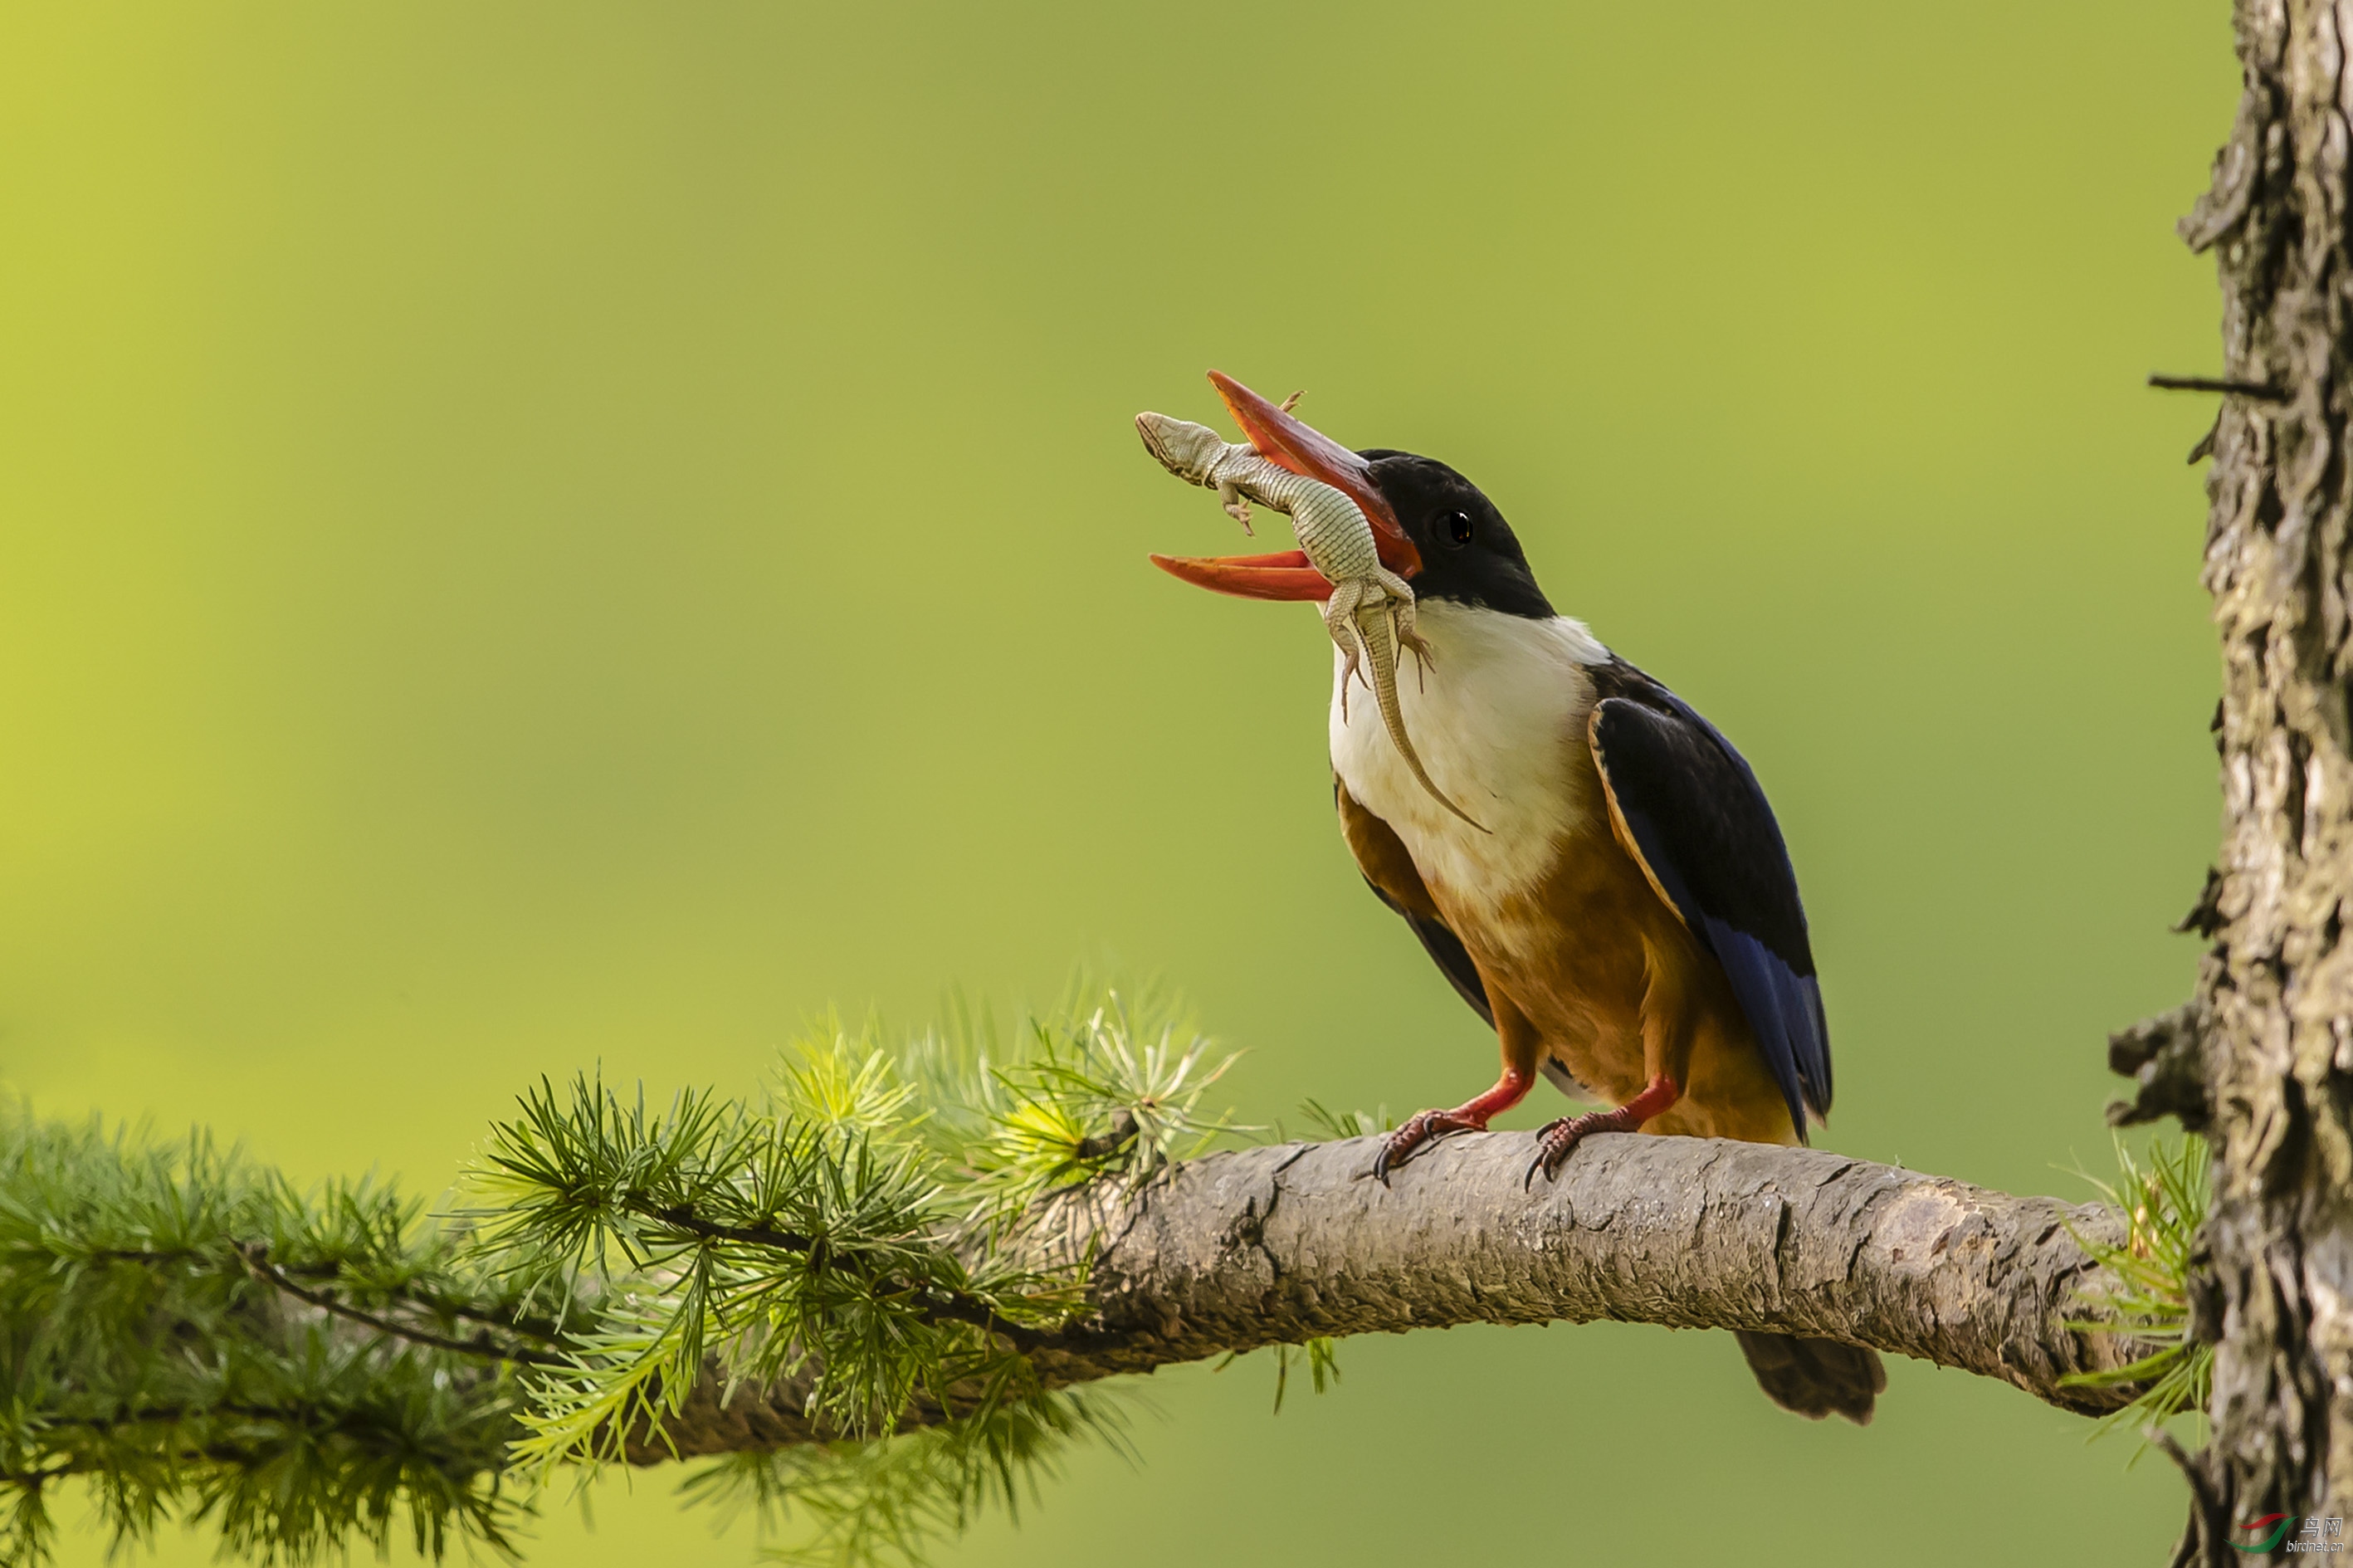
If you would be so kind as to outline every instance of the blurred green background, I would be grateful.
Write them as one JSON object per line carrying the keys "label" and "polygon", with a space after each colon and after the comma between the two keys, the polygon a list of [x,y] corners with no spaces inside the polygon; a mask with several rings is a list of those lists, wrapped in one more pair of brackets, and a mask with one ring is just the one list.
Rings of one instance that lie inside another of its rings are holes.
{"label": "blurred green background", "polygon": [[[2108,1171],[2102,1033],[2184,995],[2195,948],[2174,935],[2215,840],[2200,473],[2182,462],[2211,408],[2140,387],[2147,371],[2214,368],[2211,271],[2172,238],[2235,102],[2225,5],[2105,0],[2062,5],[959,6],[11,7],[0,38],[0,1074],[44,1111],[208,1124],[305,1178],[375,1166],[437,1192],[524,1082],[601,1061],[609,1075],[752,1088],[782,1040],[829,1002],[914,1025],[950,983],[1006,1001],[1050,996],[1080,959],[1165,976],[1247,1060],[1230,1082],[1242,1111],[1451,1103],[1489,1081],[1493,1046],[1352,869],[1332,823],[1321,718],[1329,662],[1313,614],[1209,598],[1150,571],[1145,551],[1240,548],[1217,508],[1147,461],[1127,422],[1143,407],[1208,418],[1208,365],[1282,393],[1341,438],[1440,455],[1479,480],[1514,522],[1555,600],[1715,716],[1767,779],[1803,874],[1839,1051],[1834,1148],[2013,1189],[2088,1195],[2074,1170]],[[1346,1346],[1341,1389],[1272,1414],[1265,1359],[1158,1378],[1139,1468],[1089,1452],[1016,1528],[988,1524],[947,1562],[1302,1563],[1411,1550],[1510,1560],[2148,1563],[2179,1529],[2181,1489],[2166,1466],[1994,1383],[1902,1362],[1870,1431],[1785,1417],[1755,1392],[1729,1337],[1610,1326],[1424,1334]],[[756,1540],[675,1508],[670,1474],[640,1474],[545,1521],[535,1562],[742,1563]]]}

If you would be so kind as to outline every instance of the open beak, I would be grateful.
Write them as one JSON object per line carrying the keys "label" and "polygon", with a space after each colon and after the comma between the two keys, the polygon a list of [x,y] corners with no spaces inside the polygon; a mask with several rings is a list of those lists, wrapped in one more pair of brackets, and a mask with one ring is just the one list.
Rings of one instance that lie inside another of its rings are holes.
{"label": "open beak", "polygon": [[1181,557],[1155,554],[1149,557],[1155,566],[1176,577],[1203,588],[1238,597],[1274,600],[1325,600],[1335,586],[1309,565],[1304,551],[1293,550],[1262,555],[1214,557]]}
{"label": "open beak", "polygon": [[[1381,565],[1408,579],[1420,570],[1420,556],[1372,478],[1369,462],[1229,376],[1212,369],[1208,376],[1249,443],[1259,452],[1287,471],[1336,487],[1356,503],[1370,524]],[[1334,586],[1309,565],[1303,553],[1296,550],[1265,555],[1201,558],[1153,555],[1154,564],[1182,579],[1219,592],[1253,599],[1323,600]]]}

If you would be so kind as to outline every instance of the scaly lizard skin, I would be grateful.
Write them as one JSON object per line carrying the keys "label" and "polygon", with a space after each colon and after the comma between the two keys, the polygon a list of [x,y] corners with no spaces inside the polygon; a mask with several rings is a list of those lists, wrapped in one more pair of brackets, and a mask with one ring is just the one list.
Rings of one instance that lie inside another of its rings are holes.
{"label": "scaly lizard skin", "polygon": [[1314,569],[1334,585],[1323,612],[1327,630],[1345,657],[1339,690],[1344,722],[1350,678],[1366,681],[1392,740],[1419,784],[1462,821],[1487,831],[1434,784],[1415,750],[1404,725],[1395,679],[1399,647],[1427,662],[1430,647],[1414,628],[1414,592],[1406,581],[1381,565],[1371,527],[1356,503],[1337,488],[1285,470],[1247,445],[1229,443],[1207,427],[1157,414],[1139,414],[1137,426],[1148,450],[1169,471],[1190,483],[1215,490],[1225,510],[1250,532],[1251,502],[1289,516],[1300,548]]}

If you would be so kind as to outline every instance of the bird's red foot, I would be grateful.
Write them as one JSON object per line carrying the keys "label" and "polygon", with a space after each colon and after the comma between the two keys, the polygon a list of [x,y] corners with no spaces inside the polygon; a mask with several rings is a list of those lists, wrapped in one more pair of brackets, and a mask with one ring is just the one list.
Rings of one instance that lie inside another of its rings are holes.
{"label": "bird's red foot", "polygon": [[1636,1098],[1617,1108],[1556,1119],[1538,1131],[1538,1153],[1524,1178],[1524,1190],[1531,1190],[1538,1170],[1551,1181],[1579,1142],[1595,1132],[1634,1131],[1651,1117],[1661,1113],[1681,1097],[1681,1089],[1667,1076],[1655,1077]]}
{"label": "bird's red foot", "polygon": [[1427,1145],[1457,1133],[1485,1130],[1492,1118],[1515,1106],[1525,1097],[1535,1079],[1534,1069],[1507,1062],[1500,1080],[1485,1093],[1451,1110],[1429,1109],[1415,1115],[1386,1138],[1369,1173],[1386,1187],[1389,1171],[1400,1165]]}
{"label": "bird's red foot", "polygon": [[1467,1107],[1451,1110],[1429,1109],[1417,1114],[1388,1134],[1377,1155],[1370,1174],[1386,1187],[1389,1171],[1398,1167],[1430,1144],[1460,1132],[1486,1130],[1486,1117],[1464,1114],[1472,1107]]}

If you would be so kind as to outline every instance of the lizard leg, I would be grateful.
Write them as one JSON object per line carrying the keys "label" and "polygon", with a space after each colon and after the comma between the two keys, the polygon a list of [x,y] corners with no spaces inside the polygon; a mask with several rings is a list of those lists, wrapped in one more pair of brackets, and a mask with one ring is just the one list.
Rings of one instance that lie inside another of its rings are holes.
{"label": "lizard leg", "polygon": [[1229,478],[1219,482],[1217,487],[1218,496],[1224,510],[1243,526],[1246,535],[1254,536],[1250,502],[1236,482]]}
{"label": "lizard leg", "polygon": [[1348,689],[1352,680],[1366,682],[1362,669],[1366,646],[1356,619],[1356,608],[1364,597],[1362,579],[1345,579],[1336,584],[1325,606],[1324,616],[1327,631],[1345,657],[1338,684],[1343,722],[1346,722]]}
{"label": "lizard leg", "polygon": [[1399,647],[1413,653],[1416,660],[1418,679],[1421,680],[1426,691],[1426,671],[1435,660],[1430,642],[1416,629],[1416,596],[1405,580],[1384,568],[1377,568],[1374,577],[1387,599],[1394,640]]}
{"label": "lizard leg", "polygon": [[1416,630],[1412,607],[1409,601],[1392,601],[1389,607],[1392,635],[1398,645],[1412,653],[1415,659],[1418,689],[1427,692],[1426,678],[1428,670],[1434,662],[1434,655],[1429,641]]}

